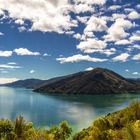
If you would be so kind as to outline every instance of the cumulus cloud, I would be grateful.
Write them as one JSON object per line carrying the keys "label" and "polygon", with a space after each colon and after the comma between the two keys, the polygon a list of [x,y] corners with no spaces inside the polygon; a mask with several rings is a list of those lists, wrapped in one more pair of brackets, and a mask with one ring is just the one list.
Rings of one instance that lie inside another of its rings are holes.
{"label": "cumulus cloud", "polygon": [[[4,0],[0,0],[0,15],[6,15],[8,19],[13,20],[15,24],[22,25],[26,22],[26,20],[30,21],[31,24],[29,24],[30,28],[29,31],[40,30],[38,31],[47,32],[51,32],[64,33],[71,30],[73,27],[77,27],[78,26],[78,22],[71,17],[70,12],[77,14],[88,12],[94,12],[94,6],[98,5],[101,6],[105,4],[107,0],[38,0],[40,1],[34,0],[23,0],[25,1],[17,0],[10,0],[6,1]],[[22,28],[24,27],[26,29],[24,25]]]}
{"label": "cumulus cloud", "polygon": [[19,27],[18,28],[19,32],[22,32],[28,30],[23,26]]}
{"label": "cumulus cloud", "polygon": [[97,32],[98,31],[99,32],[107,30],[108,26],[107,28],[107,24],[106,20],[101,17],[97,17],[99,18],[93,16],[87,21],[86,25],[87,25],[85,29],[84,28],[84,32],[92,32],[96,31]]}
{"label": "cumulus cloud", "polygon": [[124,39],[125,40],[119,40],[114,43],[117,45],[127,45],[132,43],[128,40]]}
{"label": "cumulus cloud", "polygon": [[132,59],[135,60],[140,60],[140,53],[135,55],[134,55]]}
{"label": "cumulus cloud", "polygon": [[11,51],[0,51],[0,57],[8,57],[12,56],[13,52]]}
{"label": "cumulus cloud", "polygon": [[106,3],[106,0],[75,0],[73,1],[77,4],[78,3],[85,3],[91,5],[102,5]]}
{"label": "cumulus cloud", "polygon": [[125,72],[129,72],[129,69],[126,69]]}
{"label": "cumulus cloud", "polygon": [[112,24],[110,28],[109,28],[107,32],[108,34],[104,36],[104,39],[107,41],[118,41],[118,40],[126,38],[126,37],[130,34],[126,32],[126,30],[132,28],[134,26],[132,22],[131,24],[131,21],[123,19],[124,18],[119,18],[113,23],[115,24]]}
{"label": "cumulus cloud", "polygon": [[31,51],[26,48],[18,48],[13,51],[18,55],[24,56],[25,55],[33,55],[36,56],[41,54],[38,52],[33,52]]}
{"label": "cumulus cloud", "polygon": [[25,22],[21,19],[17,19],[16,21],[15,19],[15,23],[21,25],[25,24],[23,23]]}
{"label": "cumulus cloud", "polygon": [[114,10],[112,11],[120,9],[122,7],[119,5],[113,5],[109,7],[109,10]]}
{"label": "cumulus cloud", "polygon": [[133,48],[138,49],[140,49],[140,45],[137,45],[137,44],[133,46]]}
{"label": "cumulus cloud", "polygon": [[108,56],[112,55],[116,53],[116,49],[115,48],[111,48],[109,49],[88,49],[84,52],[89,53],[97,53],[104,54]]}
{"label": "cumulus cloud", "polygon": [[137,4],[136,8],[139,9],[140,9],[140,4]]}
{"label": "cumulus cloud", "polygon": [[107,59],[103,59],[92,57],[88,56],[90,55],[86,55],[76,54],[78,55],[74,55],[69,57],[65,57],[57,58],[56,60],[60,62],[61,63],[65,63],[72,62],[70,63],[83,61],[97,62],[102,62],[107,61]]}
{"label": "cumulus cloud", "polygon": [[140,31],[137,31],[134,33],[133,34],[130,38],[130,40],[131,42],[140,41]]}
{"label": "cumulus cloud", "polygon": [[43,56],[51,56],[51,54],[45,53],[44,52]]}
{"label": "cumulus cloud", "polygon": [[73,37],[80,40],[82,36],[81,34],[77,33],[78,34],[74,34]]}
{"label": "cumulus cloud", "polygon": [[[73,37],[77,39],[78,45],[76,45],[76,49],[80,50],[83,53],[98,53],[103,54],[109,56],[115,54],[120,53],[119,47],[115,45],[132,45],[132,46],[121,48],[124,52],[120,55],[110,59],[114,61],[126,61],[129,56],[128,50],[134,51],[134,48],[139,50],[139,46],[134,44],[136,41],[140,41],[140,32],[138,31],[133,34],[131,28],[136,27],[137,30],[137,21],[135,24],[135,19],[138,19],[140,16],[138,9],[139,5],[135,6],[137,9],[135,10],[128,5],[121,5],[117,4],[112,6],[108,4],[104,5],[107,0],[38,0],[23,0],[25,1],[19,0],[10,0],[6,1],[4,0],[0,0],[0,15],[4,15],[7,20],[9,19],[9,23],[14,23],[20,26],[16,26],[20,32],[27,31],[34,31],[38,30],[44,32],[49,32],[64,33]],[[107,61],[107,59],[103,59],[91,57],[88,55],[83,55],[79,54],[65,58],[64,56],[56,59],[62,63],[69,62],[89,61],[94,62]],[[7,57],[11,56],[15,53],[18,55],[34,55],[32,56],[42,55],[38,52],[36,52],[26,49],[28,48],[17,48],[11,51],[0,51],[0,56]],[[133,57],[133,60],[136,60],[137,57]],[[45,54],[41,56],[48,56]],[[75,27],[79,28],[75,30]],[[4,35],[1,33],[0,31],[0,35]],[[108,11],[110,13],[108,16]],[[116,1],[114,4],[118,2]]]}
{"label": "cumulus cloud", "polygon": [[33,74],[35,71],[36,70],[30,70],[30,74]]}
{"label": "cumulus cloud", "polygon": [[81,49],[80,50],[87,53],[95,49],[102,49],[106,48],[107,45],[104,41],[95,39],[94,38],[92,39],[88,39],[87,41],[83,41],[79,43],[81,44],[77,45],[77,49]]}
{"label": "cumulus cloud", "polygon": [[130,55],[127,53],[123,53],[111,59],[114,61],[122,61],[123,62],[127,61],[127,60]]}
{"label": "cumulus cloud", "polygon": [[128,18],[131,19],[136,19],[140,18],[140,14],[136,11],[133,11],[129,13]]}
{"label": "cumulus cloud", "polygon": [[76,4],[73,9],[74,12],[78,14],[81,13],[90,12],[94,12],[94,8],[90,5],[85,3],[79,3],[81,4]]}
{"label": "cumulus cloud", "polygon": [[5,34],[1,32],[0,31],[0,36],[3,36]]}
{"label": "cumulus cloud", "polygon": [[87,22],[90,17],[88,16],[82,16],[84,17],[80,16],[76,16],[77,20],[80,22],[85,24]]}
{"label": "cumulus cloud", "polygon": [[115,20],[119,18],[123,18],[122,19],[126,18],[126,15],[124,14],[117,13],[113,13],[112,16],[113,20]]}
{"label": "cumulus cloud", "polygon": [[138,75],[140,73],[136,72],[131,73],[134,75]]}
{"label": "cumulus cloud", "polygon": [[66,31],[71,29],[73,27],[77,26],[77,22],[71,19],[71,17],[69,14],[69,10],[71,9],[71,5],[69,2],[69,0],[38,0],[40,1],[34,0],[23,0],[25,1],[11,0],[6,1],[4,0],[0,0],[0,10],[7,11],[8,13],[9,18],[15,19],[15,23],[18,24],[24,23],[22,21],[28,20],[32,23],[31,26],[30,31],[34,30],[38,30],[44,32],[53,32],[62,33]]}

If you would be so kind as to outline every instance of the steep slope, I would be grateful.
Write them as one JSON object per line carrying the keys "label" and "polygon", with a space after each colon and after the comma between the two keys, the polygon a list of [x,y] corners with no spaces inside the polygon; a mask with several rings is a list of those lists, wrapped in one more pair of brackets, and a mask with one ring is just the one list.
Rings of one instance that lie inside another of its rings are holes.
{"label": "steep slope", "polygon": [[46,84],[34,90],[36,92],[42,92],[57,93],[76,94],[102,94],[119,93],[136,92],[140,92],[140,84],[135,81],[126,79],[114,72],[110,70],[101,68],[97,68],[91,71],[86,71],[74,74],[66,77],[55,82],[49,83],[51,84]]}

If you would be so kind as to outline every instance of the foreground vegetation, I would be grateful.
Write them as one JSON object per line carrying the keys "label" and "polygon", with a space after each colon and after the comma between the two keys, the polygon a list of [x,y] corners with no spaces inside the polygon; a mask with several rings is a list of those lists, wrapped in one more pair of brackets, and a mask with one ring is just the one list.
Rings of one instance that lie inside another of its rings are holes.
{"label": "foreground vegetation", "polygon": [[93,123],[89,128],[85,129],[78,133],[74,136],[73,140],[140,140],[140,103],[132,103],[130,106],[122,110],[115,112],[104,117],[101,117],[95,120]]}
{"label": "foreground vegetation", "polygon": [[113,113],[103,117],[96,119],[90,127],[86,129],[84,129],[80,132],[72,136],[72,130],[70,126],[65,121],[60,124],[59,126],[55,126],[49,129],[44,130],[34,128],[32,123],[30,122],[25,122],[23,118],[21,116],[17,118],[15,122],[9,120],[1,119],[0,122],[0,140],[65,140],[69,139],[78,140],[140,140],[140,103],[133,103],[128,107],[122,110]]}

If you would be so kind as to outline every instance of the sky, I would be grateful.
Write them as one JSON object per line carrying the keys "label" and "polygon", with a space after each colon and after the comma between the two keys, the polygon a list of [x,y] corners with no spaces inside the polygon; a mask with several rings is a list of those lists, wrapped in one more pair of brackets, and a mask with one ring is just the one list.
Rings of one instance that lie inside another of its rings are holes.
{"label": "sky", "polygon": [[125,77],[134,78],[140,78],[140,0],[64,0],[0,0],[0,83],[5,83],[14,81],[20,79],[34,78],[45,79],[69,74],[87,70],[91,70],[97,67],[101,67],[110,69],[120,74]]}

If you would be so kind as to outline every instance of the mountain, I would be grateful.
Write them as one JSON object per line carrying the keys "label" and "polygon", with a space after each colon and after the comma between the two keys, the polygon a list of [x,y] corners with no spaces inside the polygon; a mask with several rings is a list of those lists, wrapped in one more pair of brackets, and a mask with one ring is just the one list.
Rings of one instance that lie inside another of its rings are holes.
{"label": "mountain", "polygon": [[39,88],[40,86],[44,86],[44,85],[53,83],[57,81],[65,78],[69,76],[60,76],[62,77],[58,77],[52,78],[48,80],[33,79],[30,79],[20,80],[10,83],[0,85],[1,86],[15,87],[24,88],[31,88],[29,89]]}
{"label": "mountain", "polygon": [[23,80],[19,80],[11,83],[3,84],[2,86],[16,87],[25,88],[29,88],[33,89],[33,88],[41,86],[45,81],[46,80],[34,79],[27,79]]}
{"label": "mountain", "polygon": [[112,71],[107,69],[101,68],[96,68],[91,71],[87,71],[81,72],[74,74],[66,76],[61,79],[44,85],[34,90],[35,92],[50,93],[56,93],[75,94],[103,94],[122,93],[126,93],[130,92],[131,93],[140,92],[140,83],[135,80],[130,79],[132,80],[127,79]]}

